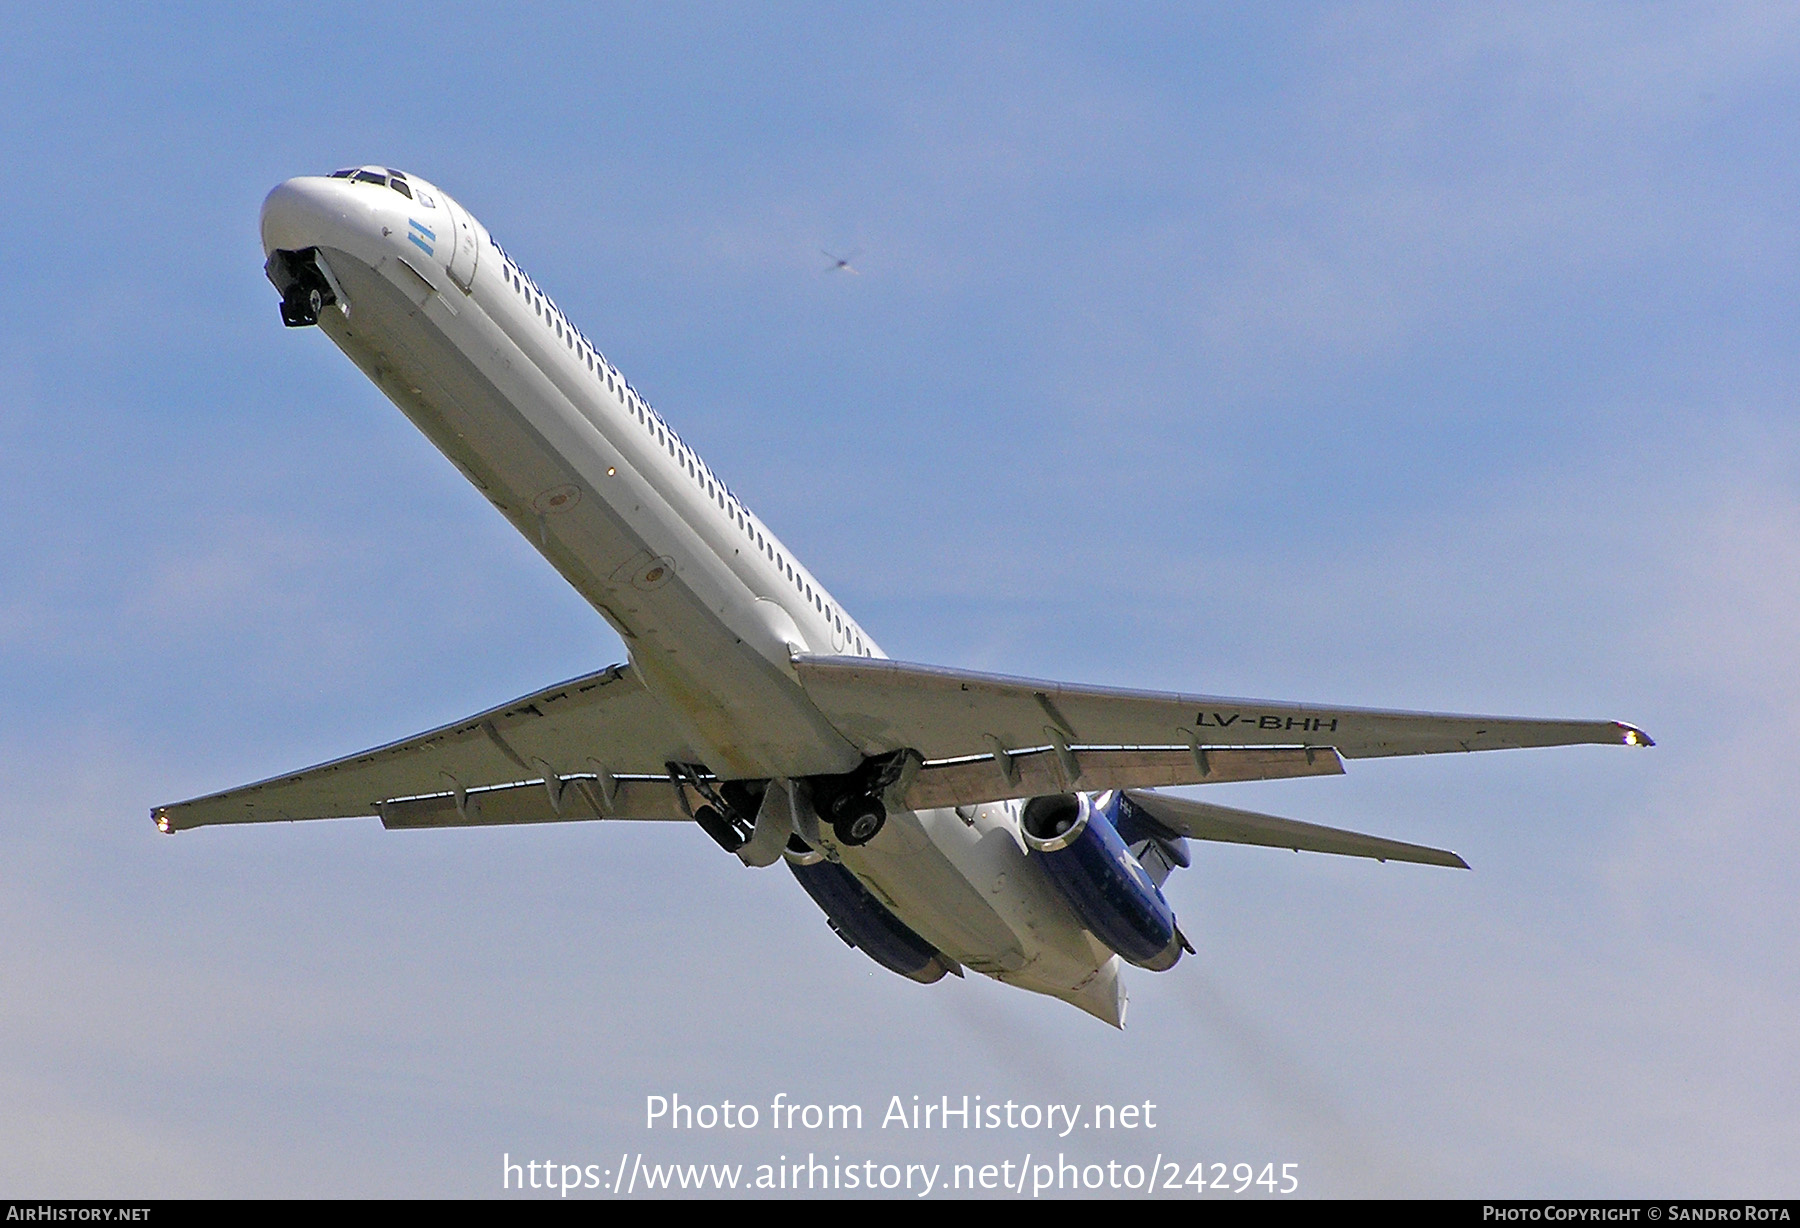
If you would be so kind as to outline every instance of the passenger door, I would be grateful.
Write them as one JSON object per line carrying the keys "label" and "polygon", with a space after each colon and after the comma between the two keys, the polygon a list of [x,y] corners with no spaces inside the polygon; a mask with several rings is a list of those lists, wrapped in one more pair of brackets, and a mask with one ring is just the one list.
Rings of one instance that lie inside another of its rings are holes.
{"label": "passenger door", "polygon": [[480,253],[479,235],[472,219],[461,207],[447,197],[443,197],[443,202],[452,222],[454,245],[447,268],[452,281],[466,294],[471,291]]}

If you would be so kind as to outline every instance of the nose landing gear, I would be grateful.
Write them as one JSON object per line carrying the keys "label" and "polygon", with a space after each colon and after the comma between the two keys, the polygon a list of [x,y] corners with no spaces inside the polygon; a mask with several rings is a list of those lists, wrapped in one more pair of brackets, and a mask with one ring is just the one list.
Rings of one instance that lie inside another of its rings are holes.
{"label": "nose landing gear", "polygon": [[289,327],[301,327],[315,325],[325,305],[323,293],[318,288],[305,288],[295,285],[283,297],[280,308],[282,322]]}
{"label": "nose landing gear", "polygon": [[282,296],[280,312],[283,323],[288,327],[315,326],[323,309],[340,301],[334,281],[315,247],[300,251],[278,250],[271,254],[265,266],[266,275]]}

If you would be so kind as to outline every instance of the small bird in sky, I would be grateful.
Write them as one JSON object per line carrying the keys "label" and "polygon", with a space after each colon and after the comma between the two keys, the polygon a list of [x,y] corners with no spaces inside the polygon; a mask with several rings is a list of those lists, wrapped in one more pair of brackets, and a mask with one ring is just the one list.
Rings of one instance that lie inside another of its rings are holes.
{"label": "small bird in sky", "polygon": [[860,255],[860,249],[851,252],[843,256],[839,256],[827,250],[820,249],[822,254],[834,262],[823,271],[827,273],[844,272],[854,275],[860,275],[858,270],[851,266],[850,261]]}

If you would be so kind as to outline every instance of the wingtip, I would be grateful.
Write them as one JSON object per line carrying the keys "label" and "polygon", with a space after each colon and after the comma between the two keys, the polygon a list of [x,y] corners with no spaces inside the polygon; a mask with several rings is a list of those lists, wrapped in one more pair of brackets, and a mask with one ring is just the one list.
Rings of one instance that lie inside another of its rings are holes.
{"label": "wingtip", "polygon": [[1622,744],[1629,746],[1651,747],[1655,745],[1654,741],[1649,735],[1639,728],[1623,722],[1613,722],[1620,731]]}

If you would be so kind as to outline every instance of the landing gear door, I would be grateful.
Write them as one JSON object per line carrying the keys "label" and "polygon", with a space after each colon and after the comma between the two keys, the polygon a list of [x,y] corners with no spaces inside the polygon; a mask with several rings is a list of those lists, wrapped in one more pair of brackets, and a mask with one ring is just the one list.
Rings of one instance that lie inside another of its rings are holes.
{"label": "landing gear door", "polygon": [[480,253],[479,235],[472,218],[459,206],[445,196],[443,202],[451,219],[454,236],[454,247],[448,265],[448,272],[453,282],[466,294],[471,292]]}

